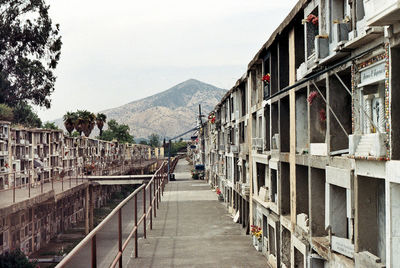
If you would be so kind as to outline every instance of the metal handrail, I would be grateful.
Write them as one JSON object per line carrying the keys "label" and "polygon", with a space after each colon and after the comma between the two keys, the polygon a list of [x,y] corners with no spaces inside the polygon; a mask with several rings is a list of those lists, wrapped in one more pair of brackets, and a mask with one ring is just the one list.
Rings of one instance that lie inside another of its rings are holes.
{"label": "metal handrail", "polygon": [[[160,167],[155,173],[147,184],[143,184],[132,193],[113,209],[107,217],[97,226],[55,267],[63,267],[87,244],[91,241],[91,267],[97,267],[96,244],[96,234],[110,221],[112,217],[118,213],[118,252],[113,261],[110,267],[115,267],[118,262],[120,267],[122,267],[122,255],[133,235],[135,236],[135,258],[138,258],[138,234],[137,232],[140,224],[143,223],[144,232],[144,236],[146,239],[146,220],[150,215],[150,229],[152,229],[152,224],[153,210],[156,218],[156,209],[158,209],[164,187],[167,181],[166,170],[166,162],[164,161]],[[121,209],[134,197],[135,206],[135,223],[127,238],[123,243],[122,238],[122,216]],[[137,196],[143,189],[143,214],[138,221],[137,208]],[[150,187],[150,202],[148,210],[146,210],[146,190]]]}

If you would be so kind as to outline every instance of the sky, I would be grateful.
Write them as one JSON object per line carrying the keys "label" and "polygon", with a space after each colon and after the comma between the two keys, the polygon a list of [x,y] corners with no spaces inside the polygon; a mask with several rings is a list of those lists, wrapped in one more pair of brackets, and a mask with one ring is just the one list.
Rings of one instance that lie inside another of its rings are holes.
{"label": "sky", "polygon": [[288,14],[295,4],[295,0],[151,0],[144,1],[132,0],[115,0],[111,2],[103,0],[70,0],[66,1],[47,1],[50,5],[50,14],[54,23],[59,23],[63,42],[61,59],[56,70],[57,79],[50,109],[35,108],[43,121],[50,121],[61,117],[68,111],[74,111],[78,109],[85,109],[96,113],[103,110],[119,106],[163,91],[185,80],[193,78],[221,88],[230,89],[238,79],[246,72],[248,64],[273,32]]}

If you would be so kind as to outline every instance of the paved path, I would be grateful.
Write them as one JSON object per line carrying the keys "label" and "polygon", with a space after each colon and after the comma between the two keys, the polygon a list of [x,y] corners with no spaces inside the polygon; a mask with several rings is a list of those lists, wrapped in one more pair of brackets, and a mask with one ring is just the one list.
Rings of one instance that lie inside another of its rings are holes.
{"label": "paved path", "polygon": [[154,223],[153,230],[149,231],[147,239],[139,239],[139,258],[124,259],[129,263],[126,267],[268,267],[266,259],[261,253],[257,252],[252,245],[250,236],[245,235],[239,224],[234,223],[232,219],[227,213],[225,207],[217,199],[216,195],[204,181],[191,180],[190,167],[186,160],[180,160],[175,171],[177,181],[168,183]]}

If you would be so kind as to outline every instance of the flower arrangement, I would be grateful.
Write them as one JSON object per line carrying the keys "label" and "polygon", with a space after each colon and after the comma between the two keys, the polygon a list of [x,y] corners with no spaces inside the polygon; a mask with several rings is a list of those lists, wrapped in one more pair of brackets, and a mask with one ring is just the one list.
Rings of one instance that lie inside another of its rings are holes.
{"label": "flower arrangement", "polygon": [[215,113],[213,112],[211,112],[208,117],[209,121],[213,124],[215,123],[216,119]]}
{"label": "flower arrangement", "polygon": [[256,237],[256,238],[260,243],[261,241],[262,235],[262,231],[261,227],[255,225],[251,225],[251,232],[252,236]]}
{"label": "flower arrangement", "polygon": [[218,195],[218,199],[219,201],[223,201],[224,199],[223,195],[221,190],[217,187],[216,190],[216,194]]}
{"label": "flower arrangement", "polygon": [[268,73],[262,77],[262,81],[267,83],[268,85],[270,82],[271,77],[269,73]]}
{"label": "flower arrangement", "polygon": [[319,21],[319,20],[318,16],[317,16],[313,14],[309,14],[306,19],[305,18],[302,22],[304,23],[302,24],[307,23],[312,23],[314,25],[318,25]]}
{"label": "flower arrangement", "polygon": [[319,94],[315,91],[312,91],[307,98],[307,102],[311,105],[313,101],[318,95]]}
{"label": "flower arrangement", "polygon": [[322,122],[326,121],[326,113],[325,109],[322,108],[319,112],[320,117],[320,121]]}

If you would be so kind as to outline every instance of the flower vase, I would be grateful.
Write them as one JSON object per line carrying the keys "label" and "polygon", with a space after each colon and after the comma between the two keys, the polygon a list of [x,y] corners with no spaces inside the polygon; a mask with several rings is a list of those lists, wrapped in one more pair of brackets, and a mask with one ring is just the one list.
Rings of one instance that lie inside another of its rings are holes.
{"label": "flower vase", "polygon": [[259,242],[256,236],[252,236],[253,240],[253,245],[257,250],[258,245],[258,241]]}
{"label": "flower vase", "polygon": [[256,240],[258,241],[258,243],[256,247],[257,251],[262,252],[262,245],[261,241]]}

